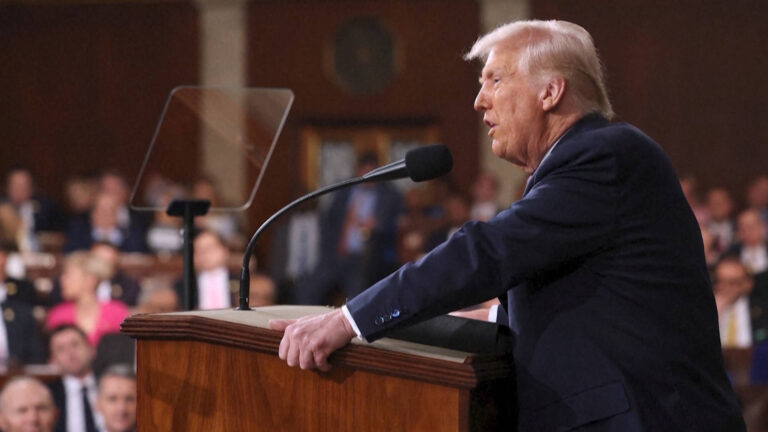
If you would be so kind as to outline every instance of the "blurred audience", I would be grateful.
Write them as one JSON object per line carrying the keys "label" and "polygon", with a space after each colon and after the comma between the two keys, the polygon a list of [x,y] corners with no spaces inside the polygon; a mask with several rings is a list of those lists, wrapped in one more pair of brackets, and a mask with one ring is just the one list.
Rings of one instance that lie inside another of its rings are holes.
{"label": "blurred audience", "polygon": [[275,284],[271,278],[265,274],[259,272],[251,274],[249,286],[249,306],[254,307],[274,305],[277,297],[277,292]]}
{"label": "blurred audience", "polygon": [[744,264],[752,274],[757,274],[768,270],[768,245],[766,235],[766,223],[761,217],[757,209],[750,208],[740,213],[737,220],[737,238],[740,241],[731,248],[730,253],[738,255]]}
{"label": "blurred audience", "polygon": [[[34,285],[31,281],[25,279],[12,276],[8,270],[8,268],[14,265],[23,265],[20,258],[16,252],[16,248],[14,244],[8,241],[0,240],[0,301],[7,299],[23,302],[31,306],[38,304],[37,296]],[[9,265],[9,261],[13,259],[14,257],[18,259],[17,264]]]}
{"label": "blurred audience", "polygon": [[[294,287],[314,272],[320,258],[320,218],[316,202],[310,201],[297,209],[289,215],[287,220],[276,227],[272,239],[269,256],[269,272],[276,285],[279,292],[286,295],[293,293]],[[295,194],[299,197],[307,192],[302,188]],[[293,299],[287,298],[281,300],[291,303]]]}
{"label": "blurred audience", "polygon": [[125,364],[115,364],[106,369],[99,377],[97,407],[103,419],[103,432],[130,432],[135,430],[137,409],[137,380],[132,367]]}
{"label": "blurred audience", "polygon": [[176,290],[169,285],[157,281],[144,286],[140,295],[136,312],[139,313],[165,313],[178,311],[180,308],[180,300]]}
{"label": "blurred audience", "polygon": [[183,219],[179,217],[168,215],[166,211],[168,206],[173,199],[179,198],[184,196],[184,192],[179,185],[168,184],[166,189],[157,192],[157,198],[156,196],[158,210],[154,212],[154,220],[150,225],[147,234],[147,242],[149,249],[153,252],[163,254],[173,254],[181,252],[183,248],[183,239],[182,235]]}
{"label": "blurred audience", "polygon": [[709,190],[707,194],[707,207],[709,218],[706,224],[704,224],[709,231],[713,238],[713,252],[718,257],[729,249],[734,239],[734,227],[733,214],[734,206],[732,198],[730,194],[725,188],[718,187]]}
{"label": "blurred audience", "polygon": [[94,203],[94,198],[97,194],[98,188],[97,180],[88,176],[76,176],[67,180],[65,184],[65,193],[67,204],[67,209],[70,220],[74,218],[86,218]]}
{"label": "blurred audience", "polygon": [[[94,258],[101,259],[105,266],[107,278],[101,280],[98,285],[96,291],[97,297],[100,302],[105,302],[112,300],[120,301],[128,306],[136,306],[141,288],[138,281],[121,270],[119,264],[120,256],[120,252],[113,244],[104,242],[96,242],[91,245],[90,252]],[[55,305],[63,301],[60,279],[55,282],[51,291],[48,295],[49,303]]]}
{"label": "blurred audience", "polygon": [[0,429],[5,432],[52,432],[56,421],[57,411],[52,399],[51,392],[42,382],[35,378],[27,376],[16,376],[7,381],[0,393]]}
{"label": "blurred audience", "polygon": [[761,216],[766,223],[768,223],[768,175],[760,175],[753,180],[749,185],[747,191],[747,206],[752,209],[756,210]]}
{"label": "blurred audience", "polygon": [[97,288],[101,280],[108,280],[110,277],[108,264],[88,252],[75,252],[66,257],[60,281],[62,296],[65,301],[53,307],[48,313],[46,320],[46,328],[50,330],[65,324],[75,324],[84,331],[90,344],[96,347],[102,335],[113,332],[118,332],[122,321],[129,313],[127,306],[120,301],[110,300],[101,303],[97,296]]}
{"label": "blurred audience", "polygon": [[696,181],[694,177],[690,176],[682,176],[679,180],[683,193],[697,220],[700,225],[703,225],[707,223],[709,216],[708,211],[705,205],[701,203],[698,193]]}
{"label": "blurred audience", "polygon": [[714,291],[719,317],[721,342],[724,347],[748,347],[768,340],[768,315],[762,312],[768,310],[768,286],[764,286],[761,277],[761,286],[755,290],[755,281],[746,266],[736,257],[730,257],[726,256],[716,265],[714,275]]}
{"label": "blurred audience", "polygon": [[13,368],[29,364],[41,364],[45,362],[45,352],[38,329],[38,324],[34,316],[32,306],[25,302],[6,296],[0,303],[2,310],[2,319],[0,319],[0,364]]}
{"label": "blurred audience", "polygon": [[[197,281],[197,298],[192,301],[192,308],[203,310],[229,308],[237,304],[237,295],[239,288],[238,277],[229,274],[228,264],[230,251],[220,236],[212,231],[202,231],[194,238],[194,262]],[[174,287],[180,300],[185,297],[183,281],[177,281]]]}
{"label": "blurred audience", "polygon": [[59,211],[53,201],[35,191],[34,182],[30,170],[18,167],[8,171],[6,178],[5,200],[15,208],[21,219],[21,228],[24,237],[23,248],[28,245],[30,250],[39,250],[36,234],[42,231],[56,231],[62,229],[62,219]]}
{"label": "blurred audience", "polygon": [[404,210],[398,220],[398,256],[400,265],[419,259],[425,252],[427,237],[432,229],[432,221],[428,218],[426,210],[427,205],[425,194],[425,188],[419,185],[415,185],[405,190],[403,198],[404,206]]}
{"label": "blurred audience", "polygon": [[95,432],[101,423],[101,419],[95,408],[98,390],[92,367],[94,352],[92,345],[88,343],[86,335],[79,327],[72,325],[63,325],[53,329],[50,334],[49,345],[50,363],[59,369],[62,376],[49,384],[54,402],[59,411],[59,415],[55,430],[59,432]]}
{"label": "blurred audience", "polygon": [[229,247],[235,247],[242,248],[244,245],[244,240],[241,236],[237,219],[232,211],[218,211],[217,208],[229,206],[221,200],[214,180],[210,177],[200,177],[192,184],[192,199],[207,200],[211,202],[211,210],[205,215],[195,218],[195,226],[199,229],[212,231],[218,234]]}
{"label": "blurred audience", "polygon": [[88,218],[77,218],[70,221],[67,231],[67,238],[63,249],[67,252],[88,249],[95,242],[106,242],[114,245],[124,252],[146,252],[145,230],[137,224],[124,225],[120,223],[120,204],[112,194],[101,193],[95,198],[93,207]]}
{"label": "blurred audience", "polygon": [[443,228],[435,231],[431,234],[427,243],[426,251],[430,251],[451,237],[464,224],[470,220],[470,206],[466,197],[458,193],[454,193],[447,197],[444,204],[445,212],[445,224]]}
{"label": "blurred audience", "polygon": [[499,185],[497,179],[489,173],[481,173],[474,182],[471,189],[472,195],[472,203],[469,215],[469,219],[486,222],[492,218],[501,210],[497,202]]}
{"label": "blurred audience", "polygon": [[131,210],[129,201],[130,197],[130,188],[123,174],[116,170],[107,170],[102,173],[99,182],[99,193],[112,197],[115,203],[116,211],[117,226],[121,229],[128,232],[135,231],[144,234],[151,221],[151,215],[145,212]]}
{"label": "blurred audience", "polygon": [[[396,189],[388,182],[362,184],[335,192],[329,209],[321,216],[321,250],[320,261],[314,273],[294,289],[293,298],[299,304],[327,304],[332,293],[338,290],[348,298],[354,297],[370,285],[395,269],[398,263],[396,250],[397,218],[401,210],[401,198]],[[361,176],[378,166],[378,158],[374,152],[361,155],[356,168],[356,175]]]}

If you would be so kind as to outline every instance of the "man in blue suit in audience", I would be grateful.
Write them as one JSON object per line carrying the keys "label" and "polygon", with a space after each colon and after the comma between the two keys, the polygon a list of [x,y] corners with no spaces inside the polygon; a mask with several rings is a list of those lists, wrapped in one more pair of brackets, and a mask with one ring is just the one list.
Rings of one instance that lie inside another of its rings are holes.
{"label": "man in blue suit in audience", "polygon": [[523,198],[488,222],[470,222],[418,262],[406,265],[333,312],[292,322],[275,320],[270,326],[286,331],[278,353],[292,367],[328,369],[327,356],[357,336],[370,342],[387,335],[389,330],[497,297],[502,301],[494,319],[509,326],[513,334],[519,405],[518,428],[522,431],[740,431],[745,429],[736,399],[727,379],[720,350],[716,308],[705,263],[700,232],[668,158],[653,140],[629,124],[608,122],[613,115],[597,53],[589,33],[578,25],[560,21],[525,21],[504,25],[478,40],[466,58],[485,61],[474,109],[483,113],[495,154],[530,173]]}

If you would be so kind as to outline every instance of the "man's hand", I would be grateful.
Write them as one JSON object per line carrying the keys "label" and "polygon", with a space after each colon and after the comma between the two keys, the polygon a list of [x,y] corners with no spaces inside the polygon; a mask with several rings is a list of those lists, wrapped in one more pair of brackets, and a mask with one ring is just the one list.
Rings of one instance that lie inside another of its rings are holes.
{"label": "man's hand", "polygon": [[343,315],[341,308],[318,316],[305,317],[297,320],[269,320],[269,327],[274,330],[284,330],[284,335],[279,348],[279,358],[285,360],[290,367],[298,366],[302,369],[312,369],[317,368],[323,371],[329,371],[331,367],[327,360],[331,353],[348,344],[356,335],[350,324]]}

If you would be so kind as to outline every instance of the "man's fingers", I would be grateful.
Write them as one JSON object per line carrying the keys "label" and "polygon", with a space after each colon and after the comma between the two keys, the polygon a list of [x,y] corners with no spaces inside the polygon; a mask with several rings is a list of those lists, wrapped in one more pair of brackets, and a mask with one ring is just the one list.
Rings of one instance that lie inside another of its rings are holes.
{"label": "man's fingers", "polygon": [[328,356],[320,352],[315,352],[314,355],[314,361],[317,368],[324,372],[328,372],[333,367],[329,364],[327,360]]}
{"label": "man's fingers", "polygon": [[291,324],[297,320],[277,319],[273,319],[268,322],[270,329],[274,330],[283,331]]}

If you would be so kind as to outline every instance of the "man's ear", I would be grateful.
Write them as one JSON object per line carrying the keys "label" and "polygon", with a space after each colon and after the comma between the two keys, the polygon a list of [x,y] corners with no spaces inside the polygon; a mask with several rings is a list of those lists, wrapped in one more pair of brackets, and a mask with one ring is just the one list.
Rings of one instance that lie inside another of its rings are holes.
{"label": "man's ear", "polygon": [[567,84],[563,76],[552,76],[547,82],[541,92],[540,99],[543,111],[548,112],[554,110],[561,102],[564,96]]}

